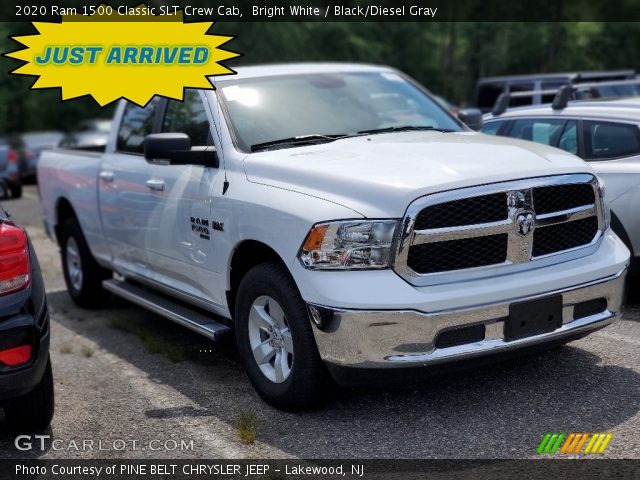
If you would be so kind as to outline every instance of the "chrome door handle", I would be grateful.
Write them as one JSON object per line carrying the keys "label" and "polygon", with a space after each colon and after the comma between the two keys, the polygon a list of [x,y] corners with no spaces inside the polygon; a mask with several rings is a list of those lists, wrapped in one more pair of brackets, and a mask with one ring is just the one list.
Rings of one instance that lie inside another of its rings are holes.
{"label": "chrome door handle", "polygon": [[160,180],[155,180],[151,179],[146,181],[146,185],[149,189],[159,191],[163,191],[165,185],[164,181]]}
{"label": "chrome door handle", "polygon": [[108,171],[101,171],[99,174],[99,178],[102,180],[106,182],[110,182],[114,181],[114,172]]}

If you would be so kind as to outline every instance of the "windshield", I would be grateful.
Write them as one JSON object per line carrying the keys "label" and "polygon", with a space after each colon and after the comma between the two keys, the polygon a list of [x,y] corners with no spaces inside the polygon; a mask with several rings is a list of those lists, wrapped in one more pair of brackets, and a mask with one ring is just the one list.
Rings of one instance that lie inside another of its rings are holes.
{"label": "windshield", "polygon": [[391,72],[368,72],[364,73],[330,73],[290,75],[221,82],[218,87],[239,147],[246,152],[250,151],[252,146],[280,140],[312,135],[333,136],[355,135],[359,132],[397,127],[431,127],[444,130],[463,131],[461,124],[421,90],[398,74]]}

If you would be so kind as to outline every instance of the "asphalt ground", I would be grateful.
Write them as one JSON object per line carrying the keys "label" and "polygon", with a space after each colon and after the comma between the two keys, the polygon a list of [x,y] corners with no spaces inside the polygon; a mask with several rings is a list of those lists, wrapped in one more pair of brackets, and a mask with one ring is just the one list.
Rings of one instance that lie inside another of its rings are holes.
{"label": "asphalt ground", "polygon": [[42,450],[36,441],[32,450],[18,451],[0,413],[0,458],[247,458],[532,458],[545,432],[610,432],[614,435],[603,457],[640,459],[640,305],[629,305],[623,319],[612,326],[560,348],[514,360],[432,378],[411,387],[336,389],[331,402],[317,410],[288,414],[269,407],[255,393],[241,367],[232,340],[213,343],[151,313],[116,299],[106,309],[89,311],[77,308],[66,294],[57,247],[44,233],[35,185],[26,187],[22,199],[2,202],[16,221],[28,229],[43,269],[52,319],[51,355],[56,389],[56,414]]}

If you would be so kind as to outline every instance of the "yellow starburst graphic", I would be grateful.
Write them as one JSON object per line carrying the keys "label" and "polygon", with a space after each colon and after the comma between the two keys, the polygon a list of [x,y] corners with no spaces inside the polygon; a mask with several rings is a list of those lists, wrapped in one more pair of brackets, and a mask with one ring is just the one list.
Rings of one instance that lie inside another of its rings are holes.
{"label": "yellow starburst graphic", "polygon": [[219,47],[235,37],[207,34],[213,22],[184,23],[182,10],[170,18],[154,17],[148,13],[135,17],[119,15],[114,8],[109,15],[95,13],[91,16],[71,15],[62,16],[62,23],[33,22],[38,34],[12,37],[27,48],[5,54],[5,56],[26,62],[11,73],[38,77],[32,89],[61,88],[63,101],[90,94],[101,107],[122,97],[143,106],[156,94],[182,101],[185,88],[214,89],[207,76],[234,74],[233,70],[219,63],[240,55]]}

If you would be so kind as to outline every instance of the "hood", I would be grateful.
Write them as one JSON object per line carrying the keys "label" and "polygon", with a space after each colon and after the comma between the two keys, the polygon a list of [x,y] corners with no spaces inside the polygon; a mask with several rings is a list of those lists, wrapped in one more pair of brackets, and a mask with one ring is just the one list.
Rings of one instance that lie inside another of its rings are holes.
{"label": "hood", "polygon": [[590,167],[580,159],[561,150],[530,142],[472,132],[444,133],[434,131],[402,132],[348,138],[325,144],[260,152],[248,155],[243,162],[248,181],[296,191],[340,204],[370,218],[401,217],[410,203],[420,196],[458,188],[518,179],[569,173],[592,173]]}

